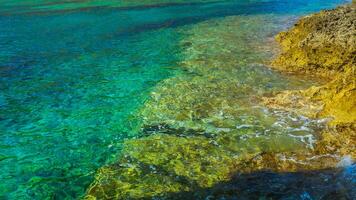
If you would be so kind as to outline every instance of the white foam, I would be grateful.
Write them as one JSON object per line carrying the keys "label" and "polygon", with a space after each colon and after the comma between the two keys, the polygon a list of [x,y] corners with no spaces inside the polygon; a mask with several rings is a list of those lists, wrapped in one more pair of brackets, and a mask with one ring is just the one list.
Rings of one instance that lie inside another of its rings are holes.
{"label": "white foam", "polygon": [[253,125],[247,124],[244,124],[236,126],[237,129],[249,128],[253,127]]}
{"label": "white foam", "polygon": [[292,135],[294,134],[287,134],[291,137],[299,139],[300,141],[306,144],[308,148],[313,149],[314,149],[314,148],[313,144],[317,141],[313,138],[315,137],[311,134],[306,135],[302,136]]}
{"label": "white foam", "polygon": [[322,154],[324,155],[319,155],[313,156],[309,158],[306,159],[308,160],[313,160],[325,157],[328,157],[339,158],[339,156],[330,154]]}
{"label": "white foam", "polygon": [[351,166],[354,162],[354,161],[350,155],[345,155],[347,156],[343,156],[337,165],[337,167],[346,167]]}

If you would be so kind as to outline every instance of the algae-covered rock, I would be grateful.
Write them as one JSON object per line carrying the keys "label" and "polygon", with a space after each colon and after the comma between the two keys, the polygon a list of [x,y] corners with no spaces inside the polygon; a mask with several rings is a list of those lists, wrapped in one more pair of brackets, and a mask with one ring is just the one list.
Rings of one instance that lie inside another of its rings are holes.
{"label": "algae-covered rock", "polygon": [[336,126],[322,132],[319,139],[316,144],[316,152],[319,154],[330,154],[344,156],[349,156],[353,159],[355,159],[356,157],[356,124],[354,123],[346,123],[342,124],[337,124]]}
{"label": "algae-covered rock", "polygon": [[311,88],[305,91],[305,96],[310,96],[314,101],[318,101],[324,104],[323,110],[321,111],[320,116],[330,116],[334,118],[331,124],[348,123],[356,123],[356,70],[356,63],[350,63],[349,66],[344,66],[346,67],[345,71],[341,74],[337,76],[330,82],[324,85],[325,86]]}
{"label": "algae-covered rock", "polygon": [[117,199],[138,199],[161,195],[169,192],[188,191],[195,187],[206,187],[211,186],[217,182],[227,180],[229,176],[234,170],[240,161],[256,154],[237,150],[233,151],[218,147],[218,144],[213,142],[207,138],[199,137],[186,138],[167,135],[155,135],[148,137],[129,141],[125,144],[124,155],[117,164],[102,168],[98,173],[96,182],[89,189],[87,198],[108,199],[112,198]]}
{"label": "algae-covered rock", "polygon": [[355,66],[356,44],[356,15],[355,4],[347,6],[341,7],[336,9],[324,11],[301,19],[289,30],[281,33],[277,35],[276,39],[280,44],[282,48],[282,53],[273,61],[273,65],[279,69],[283,70],[299,72],[304,72],[322,75],[329,78],[336,73],[342,73],[348,68]]}
{"label": "algae-covered rock", "polygon": [[187,191],[191,191],[197,188],[208,188],[220,182],[228,181],[233,174],[253,171],[264,165],[259,163],[255,166],[249,163],[254,162],[266,152],[273,154],[293,151],[298,152],[304,152],[303,144],[297,141],[288,143],[282,138],[275,137],[265,138],[245,138],[230,134],[222,134],[213,138],[202,136],[194,136],[186,137],[162,134],[154,135],[134,140],[128,140],[125,145],[121,159],[115,164],[101,168],[96,176],[96,180],[89,189],[87,193],[86,199],[139,199],[163,196],[169,193]]}
{"label": "algae-covered rock", "polygon": [[294,27],[287,31],[280,33],[277,37],[277,41],[281,44],[282,52],[273,62],[273,66],[279,70],[318,75],[329,79],[330,81],[321,86],[313,87],[305,90],[285,91],[281,92],[273,97],[264,97],[264,104],[269,107],[289,110],[312,117],[328,118],[329,124],[328,128],[321,132],[319,139],[316,145],[316,154],[326,154],[343,156],[350,155],[355,159],[356,145],[355,134],[356,112],[356,17],[355,2],[350,5],[344,6],[331,10],[321,12],[301,19]]}
{"label": "algae-covered rock", "polygon": [[[323,86],[317,87],[313,87],[307,90],[296,92],[291,92],[295,94],[288,96],[303,96],[315,102],[322,103],[323,107],[319,112],[319,116],[326,117],[330,116],[335,118],[333,123],[355,123],[356,117],[356,76],[355,72],[356,68],[356,15],[355,4],[337,8],[333,10],[325,11],[303,18],[289,31],[280,33],[277,38],[282,47],[282,52],[273,62],[274,66],[280,69],[288,71],[314,73],[323,76],[327,76],[331,81]],[[278,98],[289,95],[285,93],[276,97]]]}
{"label": "algae-covered rock", "polygon": [[[162,81],[151,94],[151,98],[146,102],[140,113],[144,126],[155,126],[163,124],[176,129],[181,128],[212,133],[241,131],[241,126],[248,126],[256,128],[260,131],[271,129],[271,125],[282,119],[261,107],[256,106],[256,97],[261,96],[267,91],[275,90],[278,82],[287,82],[276,75],[266,76],[269,72],[260,64],[272,55],[272,45],[262,45],[268,36],[274,34],[276,17],[262,15],[253,17],[238,16],[206,21],[193,26],[185,27],[181,30],[186,37],[181,41],[183,58],[180,65],[183,72],[177,76]],[[276,132],[284,132],[276,127]]]}

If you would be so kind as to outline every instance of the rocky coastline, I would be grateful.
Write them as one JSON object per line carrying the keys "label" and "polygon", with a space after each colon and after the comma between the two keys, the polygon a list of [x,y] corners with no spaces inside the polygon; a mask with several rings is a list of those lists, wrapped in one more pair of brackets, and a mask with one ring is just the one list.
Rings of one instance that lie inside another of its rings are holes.
{"label": "rocky coastline", "polygon": [[[301,90],[288,90],[266,95],[260,99],[260,104],[269,108],[299,114],[316,120],[327,121],[326,126],[321,129],[316,142],[312,148],[297,150],[289,149],[290,144],[276,144],[281,148],[273,149],[260,138],[247,140],[241,139],[241,130],[225,133],[223,129],[203,127],[209,119],[215,125],[230,126],[229,121],[214,116],[216,106],[223,105],[226,112],[232,116],[239,115],[240,108],[233,105],[243,105],[247,102],[236,100],[233,91],[240,93],[248,93],[252,88],[231,87],[231,82],[218,79],[217,77],[231,77],[235,66],[234,51],[224,53],[224,62],[231,59],[231,67],[226,70],[217,69],[214,73],[220,76],[212,76],[200,59],[192,59],[185,62],[184,67],[192,74],[200,74],[198,76],[169,79],[162,84],[158,92],[170,94],[175,91],[174,96],[162,97],[153,92],[153,100],[148,102],[141,114],[146,121],[143,130],[147,137],[127,141],[124,146],[123,155],[117,163],[99,169],[96,179],[88,189],[85,199],[180,199],[179,193],[197,191],[196,194],[189,194],[196,198],[202,188],[210,188],[220,183],[231,181],[236,174],[251,174],[262,171],[269,171],[280,173],[334,169],[340,166],[350,165],[356,158],[356,60],[356,20],[355,3],[345,6],[311,15],[301,19],[290,30],[278,34],[276,39],[281,46],[281,53],[272,61],[272,68],[287,73],[301,74],[305,76],[317,76],[327,80],[323,85]],[[189,110],[178,115],[168,107],[176,106],[175,111],[182,107]],[[199,98],[194,98],[195,93],[189,95],[190,88],[199,87]],[[200,88],[208,77],[213,84]],[[219,66],[218,59],[211,59],[211,66]],[[219,96],[222,91],[232,96],[228,99]],[[189,107],[197,100],[202,100],[198,107]],[[234,29],[225,38],[234,39]],[[218,83],[220,90],[218,94],[212,93]],[[195,46],[189,41],[183,43],[191,48]],[[232,18],[227,27],[237,22]],[[202,122],[192,124],[192,117],[196,120]],[[277,143],[278,139],[271,138],[271,143]],[[248,129],[243,134],[249,135]],[[238,36],[244,38],[249,34]],[[215,22],[221,26],[226,24]],[[184,96],[180,92],[189,94]],[[220,37],[217,43],[221,44]],[[219,53],[216,58],[222,57]],[[151,131],[157,134],[150,135]],[[210,24],[204,25],[210,28]]]}
{"label": "rocky coastline", "polygon": [[356,157],[356,52],[356,4],[354,1],[352,4],[325,11],[302,18],[297,24],[288,31],[279,33],[275,38],[281,46],[282,50],[281,54],[272,62],[272,66],[276,69],[286,72],[298,73],[307,76],[313,75],[325,78],[328,80],[326,84],[316,87],[312,87],[306,90],[284,91],[272,97],[264,98],[265,104],[270,107],[285,109],[308,116],[328,119],[328,127],[320,136],[317,147],[323,153],[337,154],[341,156],[351,156],[354,160]]}

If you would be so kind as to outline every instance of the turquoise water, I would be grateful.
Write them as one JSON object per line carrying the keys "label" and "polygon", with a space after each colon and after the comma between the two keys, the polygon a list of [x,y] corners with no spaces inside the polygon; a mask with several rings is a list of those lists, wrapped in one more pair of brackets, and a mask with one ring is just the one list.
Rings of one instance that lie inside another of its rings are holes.
{"label": "turquoise water", "polygon": [[[314,0],[281,1],[257,0],[255,1],[226,1],[210,3],[197,2],[171,5],[128,7],[92,6],[88,9],[48,10],[44,9],[34,12],[28,7],[20,13],[14,11],[22,9],[21,4],[16,10],[16,2],[9,7],[0,5],[0,172],[0,199],[75,199],[83,195],[87,187],[93,180],[93,175],[98,168],[115,160],[120,151],[122,140],[136,136],[140,130],[140,119],[134,115],[149,97],[150,93],[159,82],[180,73],[179,62],[183,59],[181,42],[186,36],[180,28],[208,20],[236,15],[251,16],[262,14],[270,14],[284,16],[296,16],[332,7],[345,1],[339,0],[322,1]],[[274,72],[263,70],[259,73],[273,73],[267,76],[278,77]]]}

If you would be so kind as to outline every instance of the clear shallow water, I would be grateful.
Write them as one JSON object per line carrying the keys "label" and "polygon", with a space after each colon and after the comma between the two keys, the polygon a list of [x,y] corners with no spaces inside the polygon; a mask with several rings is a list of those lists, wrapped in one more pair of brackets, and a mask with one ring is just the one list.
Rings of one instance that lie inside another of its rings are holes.
{"label": "clear shallow water", "polygon": [[[11,5],[10,11],[7,6],[0,6],[0,167],[0,198],[11,199],[78,198],[92,181],[95,171],[101,166],[114,160],[120,151],[123,139],[133,137],[139,132],[141,120],[135,114],[149,97],[150,93],[159,82],[185,73],[178,65],[187,56],[183,52],[181,42],[190,35],[186,30],[192,28],[197,22],[236,15],[253,16],[261,14],[271,14],[275,16],[291,16],[300,15],[336,5],[344,1],[299,1],[232,1],[216,3],[200,3],[144,8],[110,8],[94,7],[73,11],[56,9],[56,13],[51,13],[49,8],[34,12],[30,9],[22,14],[9,12],[19,10],[16,3]],[[309,84],[285,78],[278,81],[281,75],[262,68],[257,70],[256,79],[246,80],[249,85],[262,81],[258,78],[265,75],[272,78],[263,81],[271,81],[271,85],[261,90],[266,91],[271,87],[275,89],[286,89],[297,83],[302,87]],[[249,51],[239,51],[239,56],[243,58]],[[241,69],[241,79],[249,74]],[[276,31],[283,27],[275,25]],[[80,4],[79,8],[87,8]]]}

